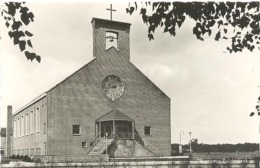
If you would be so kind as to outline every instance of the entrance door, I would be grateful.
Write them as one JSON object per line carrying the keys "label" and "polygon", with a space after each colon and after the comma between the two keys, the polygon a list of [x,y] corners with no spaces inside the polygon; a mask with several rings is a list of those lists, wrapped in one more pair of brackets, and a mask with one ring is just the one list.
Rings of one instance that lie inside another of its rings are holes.
{"label": "entrance door", "polygon": [[128,124],[126,122],[125,124],[121,123],[121,124],[116,125],[116,133],[118,137],[118,138],[122,139],[126,139],[131,138],[131,130]]}
{"label": "entrance door", "polygon": [[109,137],[112,133],[112,126],[110,125],[101,125],[101,137],[105,137],[106,132],[107,133],[107,137]]}

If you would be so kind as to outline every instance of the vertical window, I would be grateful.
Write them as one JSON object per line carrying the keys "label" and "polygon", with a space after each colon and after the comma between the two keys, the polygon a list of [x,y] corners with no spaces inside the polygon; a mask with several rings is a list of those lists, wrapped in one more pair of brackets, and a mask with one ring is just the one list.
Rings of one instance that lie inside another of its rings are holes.
{"label": "vertical window", "polygon": [[22,116],[21,119],[21,137],[24,136],[24,116]]}
{"label": "vertical window", "polygon": [[40,132],[40,108],[38,108],[40,107],[36,108],[36,132]]}
{"label": "vertical window", "polygon": [[17,138],[17,132],[16,134],[17,129],[16,120],[14,120],[14,138]]}
{"label": "vertical window", "polygon": [[34,148],[31,148],[30,151],[30,155],[34,155]]}
{"label": "vertical window", "polygon": [[31,111],[30,116],[30,133],[33,134],[34,132],[34,115],[33,111]]}
{"label": "vertical window", "polygon": [[46,134],[46,123],[44,123],[43,133]]}
{"label": "vertical window", "polygon": [[118,33],[110,31],[107,31],[106,34],[106,50],[111,49],[109,48],[113,47],[117,49],[118,49]]}
{"label": "vertical window", "polygon": [[147,135],[151,135],[151,127],[149,126],[145,126],[144,129],[144,134]]}
{"label": "vertical window", "polygon": [[29,117],[28,112],[25,117],[25,129],[26,135],[29,135]]}
{"label": "vertical window", "polygon": [[17,123],[17,136],[19,139],[20,135],[20,118],[18,118]]}
{"label": "vertical window", "polygon": [[87,147],[87,143],[86,142],[82,142],[82,148],[86,148]]}
{"label": "vertical window", "polygon": [[73,135],[80,135],[80,125],[73,125],[72,130]]}

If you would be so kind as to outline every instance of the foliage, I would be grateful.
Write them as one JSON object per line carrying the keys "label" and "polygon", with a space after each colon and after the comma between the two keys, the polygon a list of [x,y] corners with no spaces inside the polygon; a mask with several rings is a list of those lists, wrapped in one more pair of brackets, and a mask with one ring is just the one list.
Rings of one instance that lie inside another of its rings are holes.
{"label": "foliage", "polygon": [[130,4],[126,10],[127,13],[131,14],[138,9],[138,6],[142,6],[140,9],[140,14],[144,23],[148,26],[148,36],[149,40],[153,40],[155,31],[158,27],[162,28],[164,33],[168,33],[174,36],[176,35],[176,30],[181,27],[187,18],[189,18],[195,21],[192,31],[198,40],[204,40],[204,36],[207,35],[213,37],[217,42],[221,39],[231,39],[231,46],[226,48],[230,53],[235,52],[240,52],[246,49],[253,51],[260,43],[260,32],[259,23],[260,19],[259,10],[259,2],[185,2],[174,2],[147,2],[137,5],[137,3]]}
{"label": "foliage", "polygon": [[25,155],[23,159],[24,162],[33,162],[33,161],[29,156]]}
{"label": "foliage", "polygon": [[30,59],[31,61],[35,59],[39,62],[41,61],[41,57],[35,53],[31,40],[31,38],[33,35],[32,33],[25,29],[25,26],[27,26],[32,22],[34,21],[34,15],[33,13],[29,11],[28,7],[26,7],[24,1],[23,3],[17,2],[7,2],[6,4],[5,2],[1,9],[1,15],[3,19],[4,17],[6,27],[9,28],[9,34],[8,32],[9,37],[13,40],[14,45],[18,45],[22,53],[23,52],[29,61]]}
{"label": "foliage", "polygon": [[[258,99],[256,107],[255,106],[258,116],[260,116],[260,97],[258,97]],[[255,115],[255,112],[251,112],[250,114],[250,118],[251,117]]]}
{"label": "foliage", "polygon": [[[258,150],[258,144],[256,143],[232,144],[208,144],[198,143],[198,141],[197,139],[193,139],[192,142],[192,150],[197,153],[201,153],[216,152],[254,152]],[[179,144],[172,144],[172,150],[174,151],[178,151],[178,148]],[[187,145],[183,145],[183,149],[189,149],[189,144],[185,144]]]}

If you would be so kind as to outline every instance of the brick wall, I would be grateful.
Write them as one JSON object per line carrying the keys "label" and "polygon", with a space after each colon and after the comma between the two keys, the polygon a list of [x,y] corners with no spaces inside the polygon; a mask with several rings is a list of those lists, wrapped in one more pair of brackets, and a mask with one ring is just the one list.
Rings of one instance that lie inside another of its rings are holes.
{"label": "brick wall", "polygon": [[[44,96],[43,98],[35,102],[29,106],[15,114],[13,117],[14,121],[18,122],[18,117],[21,121],[22,115],[24,118],[24,135],[22,136],[17,137],[13,139],[13,154],[18,155],[16,154],[22,155],[26,155],[45,154],[45,150],[44,141],[45,143],[47,139],[47,135],[46,131],[44,134],[44,123],[47,123],[47,108],[46,99]],[[31,115],[31,111],[33,111],[34,123],[34,127],[33,125],[34,130],[33,133],[30,133],[30,130],[32,126],[30,124],[30,117],[28,118],[29,120],[29,133],[27,136],[26,133],[25,123],[26,121],[26,114]],[[36,132],[36,125],[35,127],[36,121],[36,108],[40,108],[40,128],[39,132]],[[15,131],[19,131],[17,129],[20,127],[17,127]],[[15,134],[14,132],[13,135]]]}

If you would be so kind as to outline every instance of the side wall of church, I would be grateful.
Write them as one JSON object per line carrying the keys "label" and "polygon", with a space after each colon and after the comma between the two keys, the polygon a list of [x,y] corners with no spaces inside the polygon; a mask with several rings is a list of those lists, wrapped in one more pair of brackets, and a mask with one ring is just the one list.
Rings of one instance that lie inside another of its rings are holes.
{"label": "side wall of church", "polygon": [[[14,114],[13,119],[13,126],[14,130],[13,135],[14,139],[13,140],[13,154],[18,155],[44,155],[46,147],[45,146],[47,138],[46,130],[45,126],[47,121],[47,112],[46,97],[44,97],[31,105],[27,107],[18,113]],[[36,116],[36,109],[38,108],[39,112]],[[40,114],[38,120],[37,118],[38,114]],[[38,124],[38,126],[35,125]],[[40,121],[39,123],[37,122]]]}
{"label": "side wall of church", "polygon": [[[118,110],[135,120],[135,126],[136,130],[143,140],[151,144],[159,149],[160,154],[165,155],[170,155],[171,148],[170,116],[170,99],[161,91],[146,77],[135,67],[127,60],[119,60],[119,57],[114,56],[113,52],[118,52],[113,49],[108,51],[108,55],[109,59],[96,59],[58,85],[48,92],[48,155],[72,155],[85,154],[81,143],[86,142],[88,146],[90,142],[95,136],[95,120],[114,109]],[[121,78],[125,86],[124,94],[118,99],[114,101],[105,96],[102,90],[102,82],[105,77],[112,74],[116,75]],[[80,125],[80,135],[73,135],[72,129],[73,125]],[[144,126],[151,127],[151,135],[144,135]]]}

